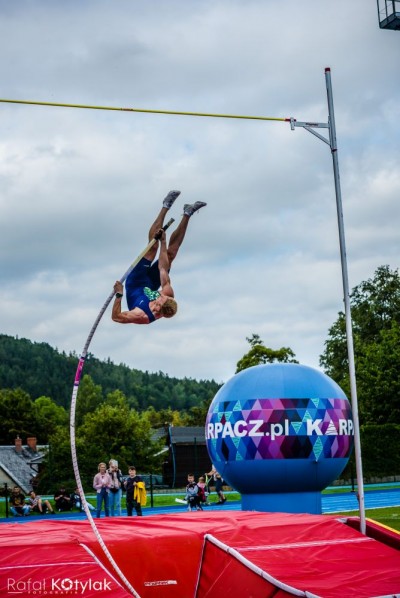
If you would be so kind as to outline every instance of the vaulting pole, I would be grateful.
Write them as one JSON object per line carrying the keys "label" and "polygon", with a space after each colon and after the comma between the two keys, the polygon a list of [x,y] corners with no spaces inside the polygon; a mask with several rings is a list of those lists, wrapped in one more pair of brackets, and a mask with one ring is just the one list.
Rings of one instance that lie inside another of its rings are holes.
{"label": "vaulting pole", "polygon": [[344,227],[341,190],[339,171],[336,131],[333,102],[330,68],[326,68],[325,72],[329,117],[329,123],[330,145],[333,165],[336,199],[342,274],[342,278],[344,298],[347,344],[352,407],[354,428],[354,438],[358,494],[360,518],[360,530],[364,535],[366,532],[365,507],[364,487],[362,466],[360,432],[355,367],[354,349],[351,314],[350,299]]}
{"label": "vaulting pole", "polygon": [[[71,402],[70,417],[70,437],[73,468],[77,486],[82,497],[82,504],[93,531],[103,551],[114,569],[127,588],[137,598],[141,597],[134,589],[122,572],[113,558],[102,538],[99,532],[88,507],[80,475],[76,447],[75,423],[77,398],[80,382],[85,361],[91,341],[99,323],[115,293],[113,290],[107,298],[96,319],[90,331],[79,360],[75,376]],[[123,283],[129,274],[138,263],[158,240],[157,234],[130,266],[120,279]],[[164,232],[175,220],[171,218],[163,227]]]}

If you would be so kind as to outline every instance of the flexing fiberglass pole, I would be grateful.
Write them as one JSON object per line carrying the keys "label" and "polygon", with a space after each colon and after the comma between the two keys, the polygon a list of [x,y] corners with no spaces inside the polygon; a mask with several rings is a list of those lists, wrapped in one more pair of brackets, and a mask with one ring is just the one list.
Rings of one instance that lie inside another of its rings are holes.
{"label": "flexing fiberglass pole", "polygon": [[355,454],[358,492],[360,519],[360,531],[365,535],[366,529],[363,474],[362,467],[360,433],[355,368],[354,350],[351,315],[349,287],[343,217],[341,191],[338,159],[332,89],[330,68],[325,68],[325,74],[329,115],[329,126],[330,144],[333,163],[338,221],[343,286],[345,310],[345,315],[349,370],[354,429]]}
{"label": "flexing fiberglass pole", "polygon": [[[100,322],[108,306],[115,295],[114,289],[108,296],[99,313],[90,331],[77,366],[71,401],[70,414],[70,437],[72,462],[77,486],[82,497],[82,505],[94,533],[106,557],[126,587],[136,598],[140,598],[140,596],[135,590],[125,576],[112,556],[101,536],[94,521],[88,506],[79,471],[76,442],[75,427],[77,399],[79,387],[88,350],[93,337]],[[129,274],[138,263],[146,254],[159,238],[158,232],[142,252],[130,266],[120,279],[120,282],[124,282]],[[162,227],[164,231],[175,221],[172,218]]]}

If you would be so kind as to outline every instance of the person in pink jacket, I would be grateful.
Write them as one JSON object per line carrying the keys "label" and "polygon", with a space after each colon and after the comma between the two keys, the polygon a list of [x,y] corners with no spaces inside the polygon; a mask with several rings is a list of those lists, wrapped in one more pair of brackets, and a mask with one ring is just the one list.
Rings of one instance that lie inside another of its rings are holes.
{"label": "person in pink jacket", "polygon": [[105,517],[109,517],[109,490],[111,486],[112,482],[111,478],[107,471],[107,467],[105,463],[99,463],[98,468],[98,472],[95,476],[93,482],[93,487],[97,493],[96,499],[97,497],[96,514],[97,518],[100,518],[102,506],[103,502],[104,502]]}

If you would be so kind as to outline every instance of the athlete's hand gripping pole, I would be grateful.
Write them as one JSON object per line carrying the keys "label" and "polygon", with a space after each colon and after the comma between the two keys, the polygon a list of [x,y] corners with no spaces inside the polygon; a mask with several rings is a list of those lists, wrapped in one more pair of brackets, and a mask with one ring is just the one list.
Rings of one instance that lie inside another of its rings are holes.
{"label": "athlete's hand gripping pole", "polygon": [[[161,237],[161,232],[159,231],[142,252],[135,260],[130,266],[123,276],[120,278],[120,282],[123,283],[133,269],[138,263],[142,259],[155,243],[157,243]],[[173,217],[161,228],[164,232],[171,226],[174,221]],[[111,298],[114,296],[115,292],[113,291]]]}

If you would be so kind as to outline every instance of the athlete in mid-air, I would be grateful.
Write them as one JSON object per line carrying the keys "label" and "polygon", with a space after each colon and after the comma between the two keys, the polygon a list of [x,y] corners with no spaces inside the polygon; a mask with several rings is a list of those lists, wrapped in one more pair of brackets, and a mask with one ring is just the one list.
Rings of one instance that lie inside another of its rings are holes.
{"label": "athlete in mid-air", "polygon": [[[198,201],[193,204],[185,204],[181,221],[171,237],[167,248],[166,236],[165,231],[162,229],[166,215],[181,191],[170,191],[163,201],[163,205],[157,217],[151,226],[149,232],[149,241],[157,237],[160,241],[153,245],[133,269],[128,276],[125,282],[125,288],[128,311],[122,311],[121,305],[123,294],[123,284],[117,280],[114,286],[115,298],[112,311],[112,321],[124,324],[149,324],[162,317],[171,318],[177,313],[177,304],[174,298],[174,292],[172,288],[169,273],[172,263],[176,256],[185,236],[190,217],[201,208],[207,206],[205,202]],[[159,248],[160,249],[158,260],[155,260]]]}

